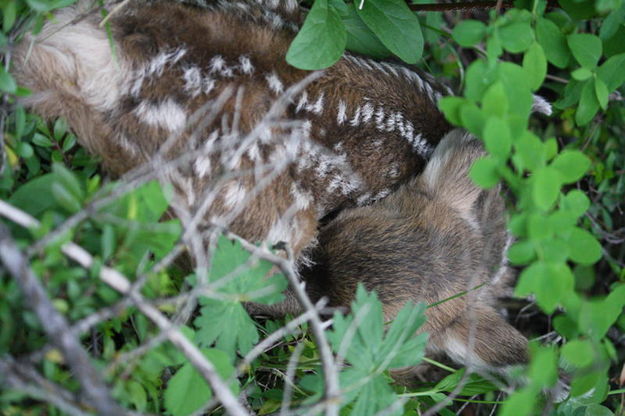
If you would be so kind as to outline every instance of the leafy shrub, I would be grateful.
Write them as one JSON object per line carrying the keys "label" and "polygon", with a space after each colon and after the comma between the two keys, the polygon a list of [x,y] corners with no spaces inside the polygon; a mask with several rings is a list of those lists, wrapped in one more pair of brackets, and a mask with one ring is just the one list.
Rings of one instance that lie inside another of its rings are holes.
{"label": "leafy shrub", "polygon": [[[113,398],[127,408],[140,412],[186,416],[204,408],[209,414],[223,414],[224,391],[217,391],[195,356],[167,325],[174,322],[222,381],[225,388],[259,414],[298,408],[297,414],[341,407],[341,414],[418,414],[432,406],[449,416],[468,402],[485,415],[497,406],[501,415],[623,415],[622,363],[625,326],[624,223],[622,213],[625,190],[625,110],[619,90],[625,81],[625,2],[617,0],[562,0],[555,8],[541,0],[519,0],[506,12],[465,14],[432,12],[415,14],[402,0],[367,0],[350,4],[339,0],[315,0],[303,28],[291,46],[286,60],[299,68],[314,69],[332,65],[346,49],[379,57],[396,56],[461,86],[462,95],[442,99],[440,106],[449,120],[481,138],[490,154],[473,165],[471,178],[486,189],[504,181],[511,194],[509,226],[516,238],[508,257],[521,271],[516,291],[535,322],[526,329],[538,337],[532,344],[532,360],[522,377],[528,381],[507,396],[500,395],[501,383],[433,362],[447,374],[440,382],[407,389],[391,384],[387,369],[419,363],[424,351],[425,336],[414,334],[424,320],[423,305],[408,305],[386,329],[377,297],[360,289],[350,314],[334,316],[324,357],[323,342],[307,335],[315,320],[252,321],[240,303],[248,300],[277,302],[287,280],[280,274],[265,278],[274,265],[269,249],[250,247],[223,234],[214,241],[211,267],[188,277],[171,259],[182,250],[182,229],[177,220],[166,220],[169,192],[147,177],[117,182],[103,181],[95,160],[84,152],[62,119],[50,124],[14,105],[16,97],[27,94],[9,75],[10,46],[30,22],[36,31],[50,12],[73,1],[7,0],[2,3],[4,68],[0,68],[0,89],[3,93],[3,167],[0,183],[0,199],[37,218],[39,225],[28,227],[4,220],[57,311],[66,317],[101,375],[112,385]],[[81,386],[68,367],[68,360],[50,340],[39,318],[28,308],[17,280],[2,268],[0,287],[0,382],[6,387],[0,394],[0,411],[4,414],[91,414],[93,410],[78,393]],[[129,277],[135,295],[121,294],[99,279],[114,269]],[[327,353],[347,365],[339,371],[340,397],[326,397],[330,378]],[[556,104],[552,117],[530,117],[534,93],[543,94]],[[64,249],[71,240],[94,257],[87,269],[68,259]],[[542,393],[556,388],[559,375],[567,373],[571,396],[559,404]],[[263,340],[271,340],[259,352],[253,347]],[[200,313],[189,320],[198,300]]]}

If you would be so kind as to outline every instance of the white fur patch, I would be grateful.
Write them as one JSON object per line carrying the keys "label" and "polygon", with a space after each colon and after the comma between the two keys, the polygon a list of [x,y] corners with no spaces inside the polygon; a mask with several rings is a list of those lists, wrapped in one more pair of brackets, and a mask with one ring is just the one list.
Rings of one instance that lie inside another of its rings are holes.
{"label": "white fur patch", "polygon": [[445,350],[449,357],[458,362],[464,363],[471,366],[476,367],[487,367],[486,363],[473,351],[469,351],[468,346],[464,343],[457,339],[452,337],[448,337],[446,341],[445,346]]}
{"label": "white fur patch", "polygon": [[253,73],[254,71],[254,67],[250,60],[248,56],[243,55],[239,57],[239,66],[241,70],[241,72],[248,75]]}
{"label": "white fur patch", "polygon": [[284,85],[275,72],[272,72],[272,73],[266,76],[266,80],[269,86],[270,90],[272,90],[274,93],[279,94],[283,93],[284,89]]}
{"label": "white fur patch", "polygon": [[346,119],[346,104],[343,100],[339,101],[337,116],[337,124],[340,125],[344,123]]}
{"label": "white fur patch", "polygon": [[185,82],[184,90],[188,93],[193,97],[198,96],[202,91],[202,76],[199,68],[195,66],[184,69],[183,78]]}
{"label": "white fur patch", "polygon": [[187,119],[186,113],[182,107],[176,103],[170,98],[159,104],[152,104],[145,102],[141,102],[134,111],[134,112],[139,119],[148,125],[165,129],[171,132],[176,132],[181,131],[185,127]]}
{"label": "white fur patch", "polygon": [[240,182],[234,182],[227,185],[224,196],[224,203],[226,207],[233,209],[238,207],[244,200],[248,191],[245,188]]}

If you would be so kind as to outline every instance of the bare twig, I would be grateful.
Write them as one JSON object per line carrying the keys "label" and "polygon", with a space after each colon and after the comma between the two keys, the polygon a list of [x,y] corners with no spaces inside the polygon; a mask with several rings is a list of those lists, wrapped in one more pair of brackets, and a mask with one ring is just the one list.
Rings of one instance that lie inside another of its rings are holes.
{"label": "bare twig", "polygon": [[[165,332],[170,342],[177,346],[180,350],[211,386],[216,395],[231,415],[249,415],[217,373],[213,364],[207,360],[195,345],[156,308],[144,300],[140,294],[131,292],[131,283],[118,271],[107,267],[102,267],[99,277],[104,282],[116,290],[129,296],[138,309],[157,325],[161,331]],[[10,219],[25,227],[39,227],[38,221],[27,214],[0,200],[0,215]],[[69,257],[87,269],[93,265],[93,257],[81,247],[70,242],[62,245],[62,251]]]}
{"label": "bare twig", "polygon": [[82,393],[87,401],[102,415],[118,416],[126,413],[112,398],[109,390],[98,372],[91,364],[89,356],[71,330],[64,316],[55,309],[38,279],[31,270],[25,257],[13,240],[7,227],[0,223],[0,258],[8,271],[18,283],[24,295],[25,300],[37,315],[47,335],[62,353],[73,374],[80,383]]}

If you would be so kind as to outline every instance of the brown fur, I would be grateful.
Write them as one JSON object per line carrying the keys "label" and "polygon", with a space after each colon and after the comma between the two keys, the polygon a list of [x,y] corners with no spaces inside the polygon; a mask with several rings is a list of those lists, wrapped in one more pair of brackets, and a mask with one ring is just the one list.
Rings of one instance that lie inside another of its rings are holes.
{"label": "brown fur", "polygon": [[[209,1],[200,9],[166,1],[130,2],[110,19],[117,59],[113,59],[104,28],[99,27],[98,15],[93,13],[77,24],[67,24],[83,11],[85,2],[57,14],[60,29],[48,22],[38,39],[27,37],[15,52],[14,73],[19,82],[35,93],[24,102],[46,118],[65,117],[79,139],[92,152],[101,157],[104,167],[116,177],[152,159],[168,137],[178,137],[166,158],[170,160],[185,154],[199,154],[180,166],[163,169],[161,180],[173,182],[182,206],[194,213],[211,189],[216,188],[217,196],[203,217],[205,224],[218,223],[235,212],[226,227],[251,240],[285,240],[297,255],[314,242],[318,220],[334,210],[379,199],[420,170],[428,153],[450,127],[436,107],[436,99],[447,91],[425,74],[394,64],[382,63],[347,55],[296,94],[272,118],[272,127],[265,127],[264,138],[255,140],[256,160],[246,151],[233,167],[224,162],[241,146],[247,134],[259,125],[283,91],[304,80],[309,73],[289,66],[284,58],[302,15],[297,8],[268,11],[253,1]],[[260,180],[250,172],[260,165],[283,158],[290,146],[296,148],[293,161],[255,194],[251,192]],[[229,88],[234,88],[213,121],[196,131],[203,118],[194,124],[191,117]],[[228,172],[248,172],[234,181],[219,181]],[[218,134],[212,149],[203,149],[213,132]],[[300,122],[296,127],[281,127],[277,121]],[[201,157],[210,168],[201,175]],[[228,185],[236,203],[228,204]],[[242,195],[249,197],[244,206],[238,206]],[[244,61],[254,66],[245,71]],[[199,70],[200,84],[193,81]],[[206,78],[215,84],[209,89]],[[152,64],[161,56],[161,64]]]}
{"label": "brown fur", "polygon": [[[360,282],[368,290],[375,290],[382,303],[385,317],[391,320],[408,301],[437,305],[427,310],[428,320],[422,329],[430,334],[430,350],[445,352],[457,361],[491,369],[527,362],[526,339],[495,311],[495,300],[507,290],[511,274],[506,267],[506,250],[509,238],[506,228],[503,201],[497,188],[483,192],[468,179],[468,171],[474,160],[482,154],[480,142],[454,130],[440,144],[424,173],[400,188],[387,198],[368,206],[345,211],[320,231],[319,246],[313,255],[317,265],[305,273],[308,290],[314,298],[326,295],[333,306],[349,307]],[[469,290],[464,296],[446,300]]]}

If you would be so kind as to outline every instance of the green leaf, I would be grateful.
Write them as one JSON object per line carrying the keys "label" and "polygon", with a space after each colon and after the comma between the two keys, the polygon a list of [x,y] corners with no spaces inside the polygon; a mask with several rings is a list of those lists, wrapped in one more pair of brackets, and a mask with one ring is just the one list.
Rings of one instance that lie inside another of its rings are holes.
{"label": "green leaf", "polygon": [[560,194],[560,190],[562,183],[562,179],[560,174],[555,168],[549,167],[544,167],[535,172],[532,178],[532,193],[533,199],[536,205],[543,210],[547,210],[551,208]]}
{"label": "green leaf", "polygon": [[519,53],[528,49],[534,40],[533,32],[531,29],[529,22],[514,22],[499,28],[499,34],[503,48],[512,53]]}
{"label": "green leaf", "polygon": [[597,71],[597,78],[604,82],[609,92],[612,92],[625,83],[625,71],[622,70],[625,68],[625,52],[611,57],[602,64]]}
{"label": "green leaf", "polygon": [[485,122],[485,118],[482,110],[481,110],[473,103],[466,100],[460,109],[460,114],[461,124],[468,130],[472,133],[477,136],[481,136],[484,126]]}
{"label": "green leaf", "polygon": [[598,101],[601,108],[605,111],[607,108],[608,104],[609,92],[604,82],[601,79],[597,78],[593,80],[595,88],[596,97]]}
{"label": "green leaf", "polygon": [[592,120],[599,108],[599,103],[597,99],[593,82],[589,80],[584,82],[581,93],[580,100],[576,113],[576,123],[581,126],[585,125]]}
{"label": "green leaf", "polygon": [[55,200],[58,204],[60,206],[71,213],[75,213],[79,211],[82,207],[80,201],[65,187],[57,181],[52,182],[52,194]]}
{"label": "green leaf", "polygon": [[542,84],[547,72],[547,60],[543,49],[538,42],[534,42],[525,53],[522,66],[527,75],[531,87],[533,91],[537,90]]}
{"label": "green leaf", "polygon": [[593,73],[592,71],[586,68],[582,67],[580,67],[572,72],[571,75],[575,80],[582,81],[586,80],[592,77]]}
{"label": "green leaf", "polygon": [[553,386],[557,380],[558,376],[557,369],[557,358],[555,349],[552,345],[551,347],[542,347],[532,350],[532,358],[528,375],[533,386],[540,388],[547,388]]}
{"label": "green leaf", "polygon": [[57,179],[54,174],[46,174],[31,180],[20,187],[12,194],[8,202],[13,205],[23,210],[36,217],[38,217],[45,211],[55,206],[55,201],[52,195],[52,185]]}
{"label": "green leaf", "polygon": [[62,165],[60,164],[53,164],[52,170],[59,183],[75,198],[79,201],[83,200],[85,196],[84,190],[80,183],[74,174]]}
{"label": "green leaf", "polygon": [[418,19],[403,0],[366,0],[362,9],[357,9],[358,13],[362,19],[388,49],[404,61],[408,63],[416,63],[422,56],[424,44],[423,36]]}
{"label": "green leaf", "polygon": [[622,24],[625,18],[625,4],[617,10],[613,10],[603,21],[599,29],[599,35],[602,40],[606,40],[614,36],[619,28]]}
{"label": "green leaf", "polygon": [[[173,416],[187,416],[192,414],[198,410],[212,398],[212,391],[205,380],[195,368],[190,363],[186,363],[180,368],[168,382],[164,395],[165,407],[168,413]],[[222,379],[228,379],[234,371],[228,356],[222,351],[215,349],[205,349],[201,351],[205,357],[214,365],[217,372]],[[238,394],[238,385],[235,380],[230,387],[234,394]]]}
{"label": "green leaf", "polygon": [[582,178],[589,168],[591,163],[589,158],[579,151],[577,150],[564,150],[552,161],[551,166],[559,171],[562,182],[567,184],[576,182]]}
{"label": "green leaf", "polygon": [[562,68],[567,67],[570,60],[570,54],[565,37],[558,26],[550,20],[543,18],[539,18],[536,25],[536,33],[539,44],[543,47],[547,60],[557,67]]}
{"label": "green leaf", "polygon": [[507,159],[511,149],[512,140],[508,125],[509,124],[498,118],[492,117],[487,120],[484,130],[484,140],[486,149],[493,155],[504,160]]}
{"label": "green leaf", "polygon": [[486,33],[486,25],[480,21],[468,19],[470,20],[461,20],[453,29],[452,34],[453,39],[459,44],[464,47],[470,47],[475,45],[480,42]]}
{"label": "green leaf", "polygon": [[544,164],[545,157],[544,156],[544,148],[539,138],[530,132],[527,131],[515,141],[514,146],[516,150],[516,155],[517,159],[515,163],[519,165],[518,167],[532,171],[537,169]]}
{"label": "green leaf", "polygon": [[479,186],[486,189],[491,188],[499,182],[498,162],[491,157],[487,156],[477,160],[470,169],[470,178]]}
{"label": "green leaf", "polygon": [[593,362],[594,356],[594,351],[591,343],[586,340],[581,340],[571,340],[562,347],[561,353],[562,357],[572,364],[579,368],[585,367]]}
{"label": "green leaf", "polygon": [[501,416],[526,416],[535,414],[533,410],[539,396],[534,389],[528,387],[517,390],[508,397],[502,406],[501,410],[498,414]]}
{"label": "green leaf", "polygon": [[312,70],[326,68],[337,62],[342,55],[346,45],[347,35],[343,23],[335,9],[328,7],[328,0],[316,0],[299,32],[289,47],[286,57],[288,63],[300,69]]}
{"label": "green leaf", "polygon": [[0,90],[7,93],[15,93],[17,90],[17,85],[12,75],[5,71],[4,67],[0,65]]}
{"label": "green leaf", "polygon": [[466,99],[462,97],[451,96],[447,97],[443,97],[439,100],[438,105],[440,109],[444,114],[447,119],[454,125],[461,125],[460,110],[464,103],[466,103]]}
{"label": "green leaf", "polygon": [[144,389],[141,384],[133,380],[129,380],[126,384],[127,393],[131,402],[138,411],[144,411],[147,404],[147,395]]}
{"label": "green leaf", "polygon": [[600,259],[602,254],[601,247],[594,236],[586,230],[576,227],[569,232],[567,241],[569,246],[571,260],[579,264],[586,265],[591,265]]}
{"label": "green leaf", "polygon": [[520,241],[513,244],[508,251],[508,257],[511,263],[515,265],[522,265],[527,264],[533,260],[535,256],[534,244],[528,240]]}
{"label": "green leaf", "polygon": [[573,34],[568,36],[567,41],[570,49],[577,62],[582,66],[591,69],[597,65],[602,53],[602,43],[598,36],[583,33],[581,34]]}
{"label": "green leaf", "polygon": [[17,1],[8,1],[3,8],[3,28],[5,33],[9,32],[9,30],[13,25],[15,21],[17,13]]}
{"label": "green leaf", "polygon": [[37,132],[33,136],[33,140],[32,138],[33,143],[37,145],[37,146],[46,147],[52,147],[54,144],[49,138]]}
{"label": "green leaf", "polygon": [[215,253],[212,260],[212,267],[209,274],[208,279],[218,291],[231,299],[219,300],[215,299],[201,298],[202,307],[199,316],[194,322],[198,329],[196,336],[200,345],[207,346],[215,342],[218,348],[234,356],[237,350],[246,354],[258,340],[258,333],[253,322],[241,304],[241,301],[252,301],[262,303],[273,303],[282,300],[282,292],[286,287],[286,281],[283,276],[274,274],[269,276],[272,264],[266,260],[253,259],[248,251],[242,248],[240,244],[231,242],[226,237],[221,236]]}
{"label": "green leaf", "polygon": [[356,10],[356,3],[349,4],[351,5],[346,5],[345,10],[346,14],[342,16],[343,22],[347,32],[347,40],[346,47],[348,50],[374,57],[380,59],[388,57],[392,54],[380,41],[376,35],[369,28],[360,17]]}
{"label": "green leaf", "polygon": [[559,264],[547,263],[539,261],[531,265],[522,272],[515,290],[516,296],[526,296],[534,292],[538,305],[548,314],[553,313],[562,300],[570,293],[574,286],[574,279],[570,270],[566,264]]}
{"label": "green leaf", "polygon": [[561,209],[566,210],[571,212],[578,217],[581,217],[584,212],[590,207],[590,201],[585,193],[577,189],[574,189],[561,198],[560,205]]}
{"label": "green leaf", "polygon": [[483,97],[482,102],[482,107],[485,115],[494,115],[500,117],[504,117],[508,111],[508,99],[503,83],[500,81],[496,81],[492,86],[488,88]]}

